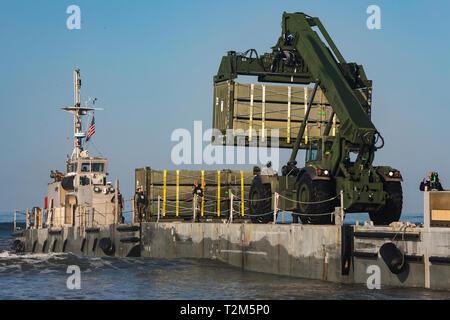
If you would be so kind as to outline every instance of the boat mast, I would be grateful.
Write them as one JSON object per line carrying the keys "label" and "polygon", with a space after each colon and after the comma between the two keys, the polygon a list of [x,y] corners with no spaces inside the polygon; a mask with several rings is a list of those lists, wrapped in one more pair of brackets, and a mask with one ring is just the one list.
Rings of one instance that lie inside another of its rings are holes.
{"label": "boat mast", "polygon": [[78,112],[74,112],[74,149],[72,155],[72,159],[77,159],[80,155],[83,150],[82,144],[82,140],[85,136],[85,134],[82,130],[82,115],[87,114],[80,109],[80,90],[81,88],[80,69],[78,68],[74,70],[74,107],[78,109]]}
{"label": "boat mast", "polygon": [[86,106],[82,107],[80,103],[81,100],[80,95],[81,84],[80,73],[80,69],[78,68],[74,70],[74,106],[66,107],[61,108],[62,110],[70,113],[74,115],[74,148],[71,156],[71,160],[75,160],[79,158],[83,150],[82,139],[86,137],[86,133],[82,131],[82,116],[86,115],[88,112],[92,112],[98,110],[104,110],[101,108],[95,108],[95,102],[98,99],[94,98],[92,103],[94,104],[92,107]]}

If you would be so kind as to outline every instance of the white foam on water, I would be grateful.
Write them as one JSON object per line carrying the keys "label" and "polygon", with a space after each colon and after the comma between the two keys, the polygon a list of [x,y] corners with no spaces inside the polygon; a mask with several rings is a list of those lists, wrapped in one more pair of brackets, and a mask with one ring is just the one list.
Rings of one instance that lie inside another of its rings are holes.
{"label": "white foam on water", "polygon": [[91,266],[95,268],[109,267],[110,268],[117,270],[121,268],[115,267],[113,263],[104,259],[100,257],[89,257],[89,261]]}
{"label": "white foam on water", "polygon": [[55,273],[55,270],[49,269],[43,269],[45,270],[41,270],[40,273],[43,274]]}
{"label": "white foam on water", "polygon": [[62,259],[64,259],[67,254],[63,253],[32,253],[18,254],[8,251],[2,251],[4,252],[0,252],[0,259],[17,259],[32,263],[38,261],[45,261],[51,258]]}

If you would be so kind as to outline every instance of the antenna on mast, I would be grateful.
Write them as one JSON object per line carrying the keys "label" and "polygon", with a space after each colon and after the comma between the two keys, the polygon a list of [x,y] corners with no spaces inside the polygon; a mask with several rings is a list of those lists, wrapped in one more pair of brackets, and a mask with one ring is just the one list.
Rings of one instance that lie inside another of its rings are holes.
{"label": "antenna on mast", "polygon": [[81,99],[80,93],[81,91],[81,86],[80,69],[76,68],[74,71],[74,106],[61,108],[62,110],[74,114],[74,148],[70,159],[79,159],[80,155],[83,150],[82,139],[86,137],[86,133],[82,131],[82,116],[86,115],[88,112],[96,110],[104,110],[100,108],[95,108],[95,102],[98,98],[93,98],[93,107],[81,107],[80,103]]}

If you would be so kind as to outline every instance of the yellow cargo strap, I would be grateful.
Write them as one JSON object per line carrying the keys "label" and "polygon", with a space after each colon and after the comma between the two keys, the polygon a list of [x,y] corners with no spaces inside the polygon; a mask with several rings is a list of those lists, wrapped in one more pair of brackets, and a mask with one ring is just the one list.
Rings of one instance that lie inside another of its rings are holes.
{"label": "yellow cargo strap", "polygon": [[266,141],[265,140],[265,85],[262,85],[262,142]]}
{"label": "yellow cargo strap", "polygon": [[287,121],[287,141],[288,145],[290,143],[291,129],[291,88],[292,87],[288,86],[288,104]]}
{"label": "yellow cargo strap", "polygon": [[217,171],[217,216],[220,217],[220,171]]}
{"label": "yellow cargo strap", "polygon": [[242,216],[244,216],[244,206],[245,208],[244,203],[244,181],[243,172],[241,169],[240,173],[241,177],[241,204],[242,212]]}
{"label": "yellow cargo strap", "polygon": [[166,182],[167,170],[164,170],[163,189],[163,216],[165,216],[166,208]]}
{"label": "yellow cargo strap", "polygon": [[336,136],[336,113],[333,117],[333,122],[332,129],[333,127],[332,136]]}
{"label": "yellow cargo strap", "polygon": [[201,215],[203,218],[204,214],[204,203],[205,189],[204,174],[204,170],[200,171],[202,172],[202,178],[201,183],[203,194],[201,206]]}
{"label": "yellow cargo strap", "polygon": [[179,170],[177,170],[176,173],[177,174],[176,181],[176,215],[178,218],[179,212]]}

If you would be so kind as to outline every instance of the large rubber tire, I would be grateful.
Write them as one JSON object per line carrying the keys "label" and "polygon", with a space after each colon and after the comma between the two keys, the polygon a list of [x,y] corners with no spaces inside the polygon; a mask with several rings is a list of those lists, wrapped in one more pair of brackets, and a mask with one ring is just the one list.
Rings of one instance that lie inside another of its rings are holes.
{"label": "large rubber tire", "polygon": [[25,245],[23,241],[17,239],[13,241],[12,250],[16,253],[23,253],[25,250]]}
{"label": "large rubber tire", "polygon": [[370,219],[373,221],[374,225],[388,225],[393,222],[399,221],[401,215],[403,198],[402,191],[402,187],[400,182],[383,182],[383,190],[387,193],[387,197],[385,206],[380,209],[376,211],[369,212]]}
{"label": "large rubber tire", "polygon": [[[271,209],[272,199],[272,194],[270,184],[263,184],[260,176],[256,176],[253,180],[251,186],[249,194],[249,214],[251,219],[253,223],[267,223],[274,220],[273,219],[272,208]],[[264,198],[266,200],[260,200]]]}
{"label": "large rubber tire", "polygon": [[[300,177],[297,188],[297,202],[314,202],[327,200],[335,196],[335,189],[332,181],[322,180],[312,180],[309,175],[305,173]],[[297,211],[298,215],[293,214],[294,221],[299,219],[294,216],[299,217],[303,224],[334,224],[334,214],[326,215],[322,215],[314,216],[314,214],[333,213],[336,202],[337,201],[333,200],[317,204],[307,204],[297,203]],[[306,216],[305,214],[309,214],[311,216]]]}

